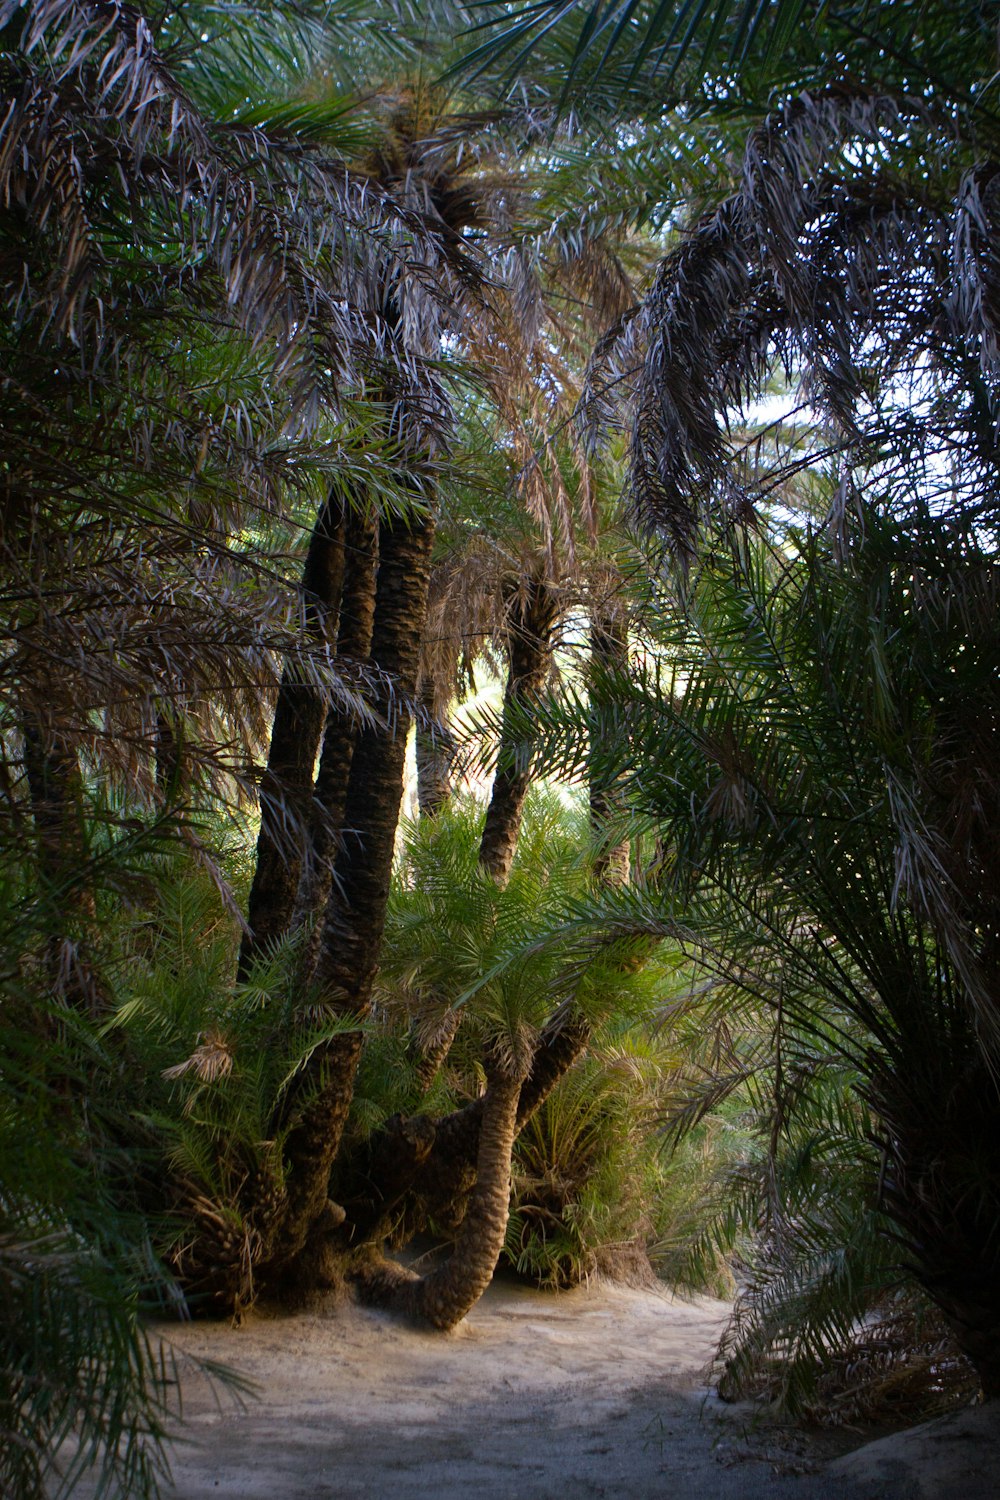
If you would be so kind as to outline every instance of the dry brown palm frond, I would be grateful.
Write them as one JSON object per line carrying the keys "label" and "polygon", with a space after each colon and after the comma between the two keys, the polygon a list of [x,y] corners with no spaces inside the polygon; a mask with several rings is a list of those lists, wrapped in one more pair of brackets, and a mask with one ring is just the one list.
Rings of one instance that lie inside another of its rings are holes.
{"label": "dry brown palm frond", "polygon": [[[377,182],[289,134],[212,120],[200,111],[162,56],[143,15],[116,4],[96,7],[65,0],[34,0],[23,8],[6,3],[0,16],[22,9],[20,46],[9,54],[11,101],[0,129],[0,189],[22,211],[16,233],[0,239],[0,259],[8,272],[14,328],[38,328],[83,355],[92,376],[113,381],[148,379],[157,369],[138,336],[171,302],[246,336],[252,349],[267,357],[274,396],[284,407],[276,426],[312,430],[336,396],[378,363],[398,364],[408,384],[418,384],[434,303],[451,303],[480,274],[466,248],[453,244],[448,226]],[[410,340],[388,340],[378,312],[387,284],[397,287]],[[436,274],[446,263],[452,280],[442,289]],[[191,443],[194,464],[204,433]]]}
{"label": "dry brown palm frond", "polygon": [[[800,383],[805,398],[823,421],[812,450],[814,463],[839,451],[846,476],[902,444],[923,454],[923,484],[937,489],[940,505],[983,506],[976,481],[992,463],[981,422],[966,415],[966,360],[976,359],[991,427],[998,418],[996,251],[1000,227],[991,213],[994,173],[967,165],[950,121],[932,119],[920,100],[877,96],[845,85],[789,102],[749,137],[737,192],[687,233],[665,261],[639,315],[609,337],[591,376],[588,407],[598,421],[606,419],[619,391],[632,429],[631,491],[638,514],[667,535],[679,557],[688,557],[706,515],[745,521],[780,480],[781,463],[762,466],[732,441],[729,428],[763,392],[775,368]],[[935,461],[954,472],[960,454],[969,465],[957,488],[934,471]]]}
{"label": "dry brown palm frond", "polygon": [[[426,710],[440,718],[479,651],[503,644],[526,581],[542,573],[554,587],[581,569],[580,538],[592,543],[598,530],[598,489],[572,420],[579,396],[580,360],[573,355],[573,339],[582,344],[583,330],[596,328],[634,296],[629,279],[606,235],[525,233],[516,226],[519,203],[530,197],[532,170],[505,160],[502,143],[491,159],[473,155],[462,161],[491,216],[488,256],[489,279],[475,315],[455,327],[465,356],[479,372],[485,439],[504,472],[489,531],[496,533],[498,515],[506,515],[508,535],[501,538],[473,528],[435,567],[420,673]],[[574,303],[573,331],[561,306],[572,288]],[[396,140],[396,172],[404,143]],[[450,150],[459,133],[445,135]],[[404,108],[406,129],[414,128]],[[528,523],[516,519],[518,506]]]}
{"label": "dry brown palm frond", "polygon": [[210,1028],[199,1036],[194,1052],[182,1062],[163,1070],[162,1077],[169,1081],[176,1081],[191,1074],[201,1083],[212,1083],[231,1074],[234,1063],[232,1044],[217,1028]]}
{"label": "dry brown palm frond", "polygon": [[[78,750],[108,786],[120,785],[131,803],[157,804],[166,795],[188,797],[199,784],[222,798],[254,791],[254,764],[264,743],[283,662],[293,662],[298,673],[354,715],[366,716],[366,677],[336,661],[323,643],[304,644],[299,603],[265,572],[266,557],[234,555],[230,549],[184,548],[173,539],[113,548],[110,533],[108,556],[72,537],[49,545],[46,570],[53,580],[47,588],[25,576],[8,552],[7,599],[20,584],[31,605],[15,630],[3,633],[5,648],[0,677],[36,724]],[[159,759],[164,722],[170,725],[179,786],[163,787]]]}
{"label": "dry brown palm frond", "polygon": [[887,1422],[914,1425],[955,1407],[969,1405],[978,1396],[978,1380],[972,1367],[958,1349],[940,1314],[913,1295],[886,1299],[857,1330],[851,1344],[831,1359],[807,1408],[809,1421],[828,1426],[855,1426],[860,1423]]}
{"label": "dry brown palm frond", "polygon": [[504,614],[503,581],[507,570],[494,542],[482,535],[473,535],[461,550],[447,553],[432,569],[427,619],[421,645],[420,677],[425,689],[430,686],[433,714],[442,716],[462,687],[473,688],[475,663],[496,639],[498,623]]}
{"label": "dry brown palm frond", "polygon": [[[354,715],[367,714],[371,681],[333,658],[306,630],[269,515],[303,509],[327,482],[351,487],[351,472],[388,504],[398,504],[400,456],[441,443],[452,419],[437,360],[443,307],[455,307],[479,276],[474,259],[383,185],[352,173],[308,139],[207,117],[161,52],[140,13],[119,6],[36,0],[0,6],[0,19],[20,28],[6,57],[9,108],[0,123],[0,222],[5,338],[0,342],[0,428],[11,459],[3,473],[0,687],[8,707],[3,726],[15,767],[20,713],[133,807],[255,793],[259,761],[283,664]],[[347,389],[376,386],[382,446],[364,440],[365,403],[351,406],[354,440],[346,443],[333,425]],[[407,315],[386,321],[386,287],[396,287]]]}

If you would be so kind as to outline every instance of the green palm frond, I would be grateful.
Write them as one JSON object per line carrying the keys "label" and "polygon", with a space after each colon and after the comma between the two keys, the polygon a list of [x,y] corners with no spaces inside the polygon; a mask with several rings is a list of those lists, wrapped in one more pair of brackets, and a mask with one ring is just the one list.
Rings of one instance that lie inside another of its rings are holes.
{"label": "green palm frond", "polygon": [[774,0],[761,4],[733,0],[540,0],[512,11],[509,6],[476,6],[467,54],[458,65],[460,70],[512,80],[539,76],[546,65],[554,77],[548,87],[564,108],[623,116],[684,105],[724,113],[746,101],[768,104],[776,93],[808,89],[828,79],[833,68],[872,87],[921,87],[948,106],[978,104],[977,94],[990,77],[996,57],[996,39],[985,12],[971,0],[946,8],[932,0],[916,5],[896,0],[874,6],[863,0]]}
{"label": "green palm frond", "polygon": [[[990,1259],[994,1241],[980,1232],[995,1210],[980,1144],[988,1129],[954,1138],[949,1093],[957,1088],[977,1118],[994,1116],[996,1017],[988,985],[997,920],[991,879],[993,840],[984,823],[958,813],[974,777],[981,813],[994,804],[995,779],[980,714],[993,715],[993,562],[986,551],[955,559],[950,518],[924,519],[920,534],[871,508],[865,544],[845,561],[832,558],[824,539],[806,538],[779,551],[748,542],[704,561],[683,610],[661,619],[657,652],[589,704],[568,693],[534,710],[534,734],[544,765],[586,775],[581,728],[639,816],[657,823],[662,853],[644,885],[579,901],[563,914],[562,940],[670,939],[702,973],[702,985],[670,1002],[670,1024],[698,1015],[711,1056],[695,1050],[677,1077],[673,1132],[700,1128],[741,1098],[771,1121],[772,1145],[725,1186],[719,1239],[704,1244],[710,1258],[729,1235],[760,1273],[758,1305],[747,1292],[746,1367],[760,1371],[772,1356],[789,1401],[822,1376],[825,1349],[848,1347],[863,1317],[891,1288],[905,1257],[932,1298],[963,1233]],[[842,1218],[834,1184],[841,1154],[868,1206]],[[950,1135],[972,1197],[938,1161],[939,1132]],[[912,1183],[920,1171],[936,1184],[933,1204]],[[794,1199],[800,1170],[817,1197]],[[765,1233],[758,1251],[745,1248],[754,1230]],[[791,1174],[771,1193],[773,1173]],[[829,1093],[830,1066],[842,1077]]]}

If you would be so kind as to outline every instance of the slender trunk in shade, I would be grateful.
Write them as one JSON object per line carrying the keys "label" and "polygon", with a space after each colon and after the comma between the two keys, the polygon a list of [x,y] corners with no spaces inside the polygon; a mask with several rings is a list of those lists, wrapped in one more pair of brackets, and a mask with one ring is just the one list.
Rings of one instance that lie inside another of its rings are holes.
{"label": "slender trunk in shade", "polygon": [[[265,948],[285,935],[290,927],[298,889],[308,810],[316,761],[327,712],[327,695],[318,684],[304,680],[299,666],[289,662],[283,672],[277,698],[267,765],[260,787],[261,818],[255,872],[249,898],[247,924],[239,958],[238,973],[242,978]],[[306,635],[317,646],[332,638],[331,622],[336,622],[343,582],[345,513],[342,500],[331,492],[314,525],[304,566],[301,587]]]}
{"label": "slender trunk in shade", "polygon": [[507,884],[519,834],[523,809],[531,778],[531,745],[525,744],[517,722],[525,705],[540,696],[545,687],[551,657],[553,632],[558,615],[558,599],[551,585],[543,579],[530,579],[516,600],[509,632],[509,667],[496,772],[480,845],[480,862],[501,886]]}

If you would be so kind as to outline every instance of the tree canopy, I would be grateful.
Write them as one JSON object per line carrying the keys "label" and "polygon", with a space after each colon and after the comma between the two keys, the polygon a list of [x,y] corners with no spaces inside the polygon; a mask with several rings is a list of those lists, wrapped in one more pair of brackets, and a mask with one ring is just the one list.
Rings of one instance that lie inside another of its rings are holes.
{"label": "tree canopy", "polygon": [[[0,1282],[10,1292],[0,1342],[0,1486],[38,1494],[68,1434],[91,1461],[124,1493],[154,1494],[171,1388],[143,1322],[153,1308],[244,1317],[259,1297],[293,1300],[341,1285],[440,1328],[465,1316],[503,1258],[541,1284],[564,1286],[627,1251],[674,1279],[738,1292],[720,1369],[723,1387],[816,1411],[851,1371],[913,1364],[927,1319],[957,1389],[1000,1390],[997,648],[1000,390],[1000,123],[996,7],[978,0],[540,1],[529,6],[192,0],[156,13],[106,0],[10,0],[0,6],[0,425],[0,841],[4,854],[0,995]],[[394,1253],[424,1233],[446,1247],[437,1268],[418,1277]]]}

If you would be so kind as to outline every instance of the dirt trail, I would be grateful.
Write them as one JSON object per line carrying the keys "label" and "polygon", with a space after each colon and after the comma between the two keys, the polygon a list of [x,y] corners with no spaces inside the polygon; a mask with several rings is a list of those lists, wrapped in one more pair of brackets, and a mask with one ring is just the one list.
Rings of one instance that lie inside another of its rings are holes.
{"label": "dirt trail", "polygon": [[201,1324],[168,1331],[178,1350],[224,1362],[258,1383],[260,1395],[241,1409],[225,1396],[217,1400],[204,1376],[190,1369],[185,1379],[185,1438],[172,1452],[176,1500],[348,1500],[585,1500],[606,1495],[621,1500],[758,1500],[766,1495],[793,1500],[994,1500],[1000,1483],[977,1489],[976,1465],[983,1449],[982,1483],[1000,1472],[1000,1442],[992,1431],[990,1457],[980,1435],[945,1446],[950,1467],[934,1466],[925,1451],[916,1471],[891,1446],[887,1458],[854,1456],[829,1468],[820,1450],[802,1438],[744,1433],[746,1418],[707,1394],[701,1382],[728,1308],[707,1298],[685,1303],[660,1292],[595,1285],[558,1298],[499,1283],[455,1333],[442,1337],[410,1327],[382,1314],[342,1303],[291,1318],[258,1314],[239,1332]]}

